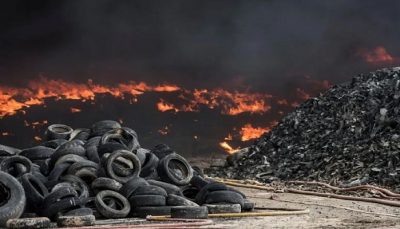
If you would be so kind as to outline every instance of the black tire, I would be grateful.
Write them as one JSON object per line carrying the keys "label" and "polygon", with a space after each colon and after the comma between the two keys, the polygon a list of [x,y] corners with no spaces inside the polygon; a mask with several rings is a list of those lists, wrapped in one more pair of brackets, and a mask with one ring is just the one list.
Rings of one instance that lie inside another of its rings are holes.
{"label": "black tire", "polygon": [[242,196],[236,192],[227,190],[223,190],[225,191],[214,191],[207,194],[205,202],[207,204],[223,203],[236,204],[240,204],[242,208],[244,204],[244,200]]}
{"label": "black tire", "polygon": [[32,161],[37,160],[44,160],[51,157],[51,155],[56,151],[53,149],[48,147],[42,146],[36,146],[34,147],[22,150],[19,154],[21,156],[22,156],[26,157]]}
{"label": "black tire", "polygon": [[54,220],[57,216],[62,215],[71,210],[78,208],[80,208],[80,206],[84,204],[79,198],[75,197],[68,197],[70,198],[65,198],[58,201],[48,206],[43,209],[43,215],[53,220]]}
{"label": "black tire", "polygon": [[80,216],[89,215],[93,215],[93,210],[90,208],[85,207],[81,207],[81,208],[74,209],[64,214],[64,216]]}
{"label": "black tire", "polygon": [[[0,226],[5,228],[7,220],[17,218],[21,216],[24,210],[26,203],[26,198],[24,190],[22,186],[14,177],[9,174],[0,171],[0,196],[2,196],[0,206]],[[9,197],[5,199],[3,197]]]}
{"label": "black tire", "polygon": [[228,213],[240,213],[242,210],[240,204],[206,204],[202,206],[206,206],[208,209],[208,213],[211,214]]}
{"label": "black tire", "polygon": [[16,148],[0,144],[0,156],[13,156],[21,152],[21,150]]}
{"label": "black tire", "polygon": [[181,191],[184,197],[194,202],[195,202],[195,199],[200,190],[197,188],[193,186],[189,185],[181,187]]}
{"label": "black tire", "polygon": [[[95,202],[97,210],[105,217],[108,218],[122,218],[126,217],[129,213],[131,208],[129,202],[125,197],[118,193],[114,191],[109,190],[105,190],[100,192],[96,195]],[[116,204],[120,206],[120,209],[115,209],[110,207],[104,202],[104,198],[111,198],[115,199],[118,203]]]}
{"label": "black tire", "polygon": [[45,196],[49,195],[48,194],[48,191],[45,185],[36,177],[32,174],[28,173],[22,176],[20,180],[26,194],[26,197],[28,202],[31,206],[35,206],[36,208],[42,206]]}
{"label": "black tire", "polygon": [[253,202],[248,201],[250,200],[244,199],[244,203],[242,209],[242,211],[253,211],[255,207],[255,203]]}
{"label": "black tire", "polygon": [[83,146],[83,142],[78,140],[73,140],[75,141],[68,142],[62,145],[58,148],[57,148],[55,152],[51,155],[49,163],[49,167],[52,168],[58,160],[65,156],[70,154],[79,156],[84,157],[86,156],[86,151],[84,147]]}
{"label": "black tire", "polygon": [[101,139],[100,144],[101,145],[109,143],[116,143],[124,145],[127,149],[127,150],[133,152],[131,151],[137,150],[140,146],[137,139],[137,134],[133,130],[127,131],[129,129],[125,128],[119,128],[108,131],[104,134]]}
{"label": "black tire", "polygon": [[67,173],[73,175],[74,175],[80,170],[83,168],[87,168],[94,169],[96,172],[99,167],[100,166],[96,163],[89,160],[85,160],[83,161],[76,162],[69,167]]}
{"label": "black tire", "polygon": [[206,197],[210,192],[217,191],[227,190],[228,188],[225,184],[217,182],[211,182],[203,187],[198,193],[195,198],[195,202],[200,205],[202,205],[205,203]]}
{"label": "black tire", "polygon": [[91,128],[91,135],[92,137],[97,136],[101,136],[107,132],[114,129],[121,128],[121,124],[116,121],[112,120],[103,120],[93,124]]}
{"label": "black tire", "polygon": [[137,189],[142,186],[146,186],[150,184],[144,179],[139,177],[135,177],[124,184],[123,185],[119,191],[124,197],[129,198],[136,190]]}
{"label": "black tire", "polygon": [[165,196],[157,195],[132,195],[129,199],[129,201],[132,207],[152,206],[165,206],[166,204],[166,198]]}
{"label": "black tire", "polygon": [[84,200],[88,198],[89,196],[89,189],[88,184],[79,177],[77,176],[71,175],[68,175],[64,176],[59,180],[64,181],[71,183],[72,187],[77,191],[79,199]]}
{"label": "black tire", "polygon": [[65,139],[55,139],[53,140],[47,141],[42,143],[41,145],[47,147],[54,149],[55,149],[64,144],[69,141]]}
{"label": "black tire", "polygon": [[[1,171],[9,173],[15,177],[19,177],[26,173],[30,173],[31,171],[32,165],[31,161],[27,158],[22,156],[11,156],[13,157],[9,157],[0,162],[0,169]],[[26,168],[22,170],[18,170],[17,165],[19,164]]]}
{"label": "black tire", "polygon": [[99,158],[102,158],[104,154],[110,153],[108,154],[110,154],[114,152],[114,151],[121,150],[128,150],[127,147],[121,144],[112,142],[108,142],[110,143],[101,144],[97,147],[97,151],[98,151]]}
{"label": "black tire", "polygon": [[48,179],[49,182],[56,181],[58,181],[61,176],[67,172],[71,164],[69,163],[62,163],[57,165],[56,165],[49,174]]}
{"label": "black tire", "polygon": [[200,190],[201,189],[206,185],[209,183],[209,182],[202,177],[197,175],[195,175],[195,177],[194,175],[190,181],[190,184],[194,186]]}
{"label": "black tire", "polygon": [[139,159],[143,168],[144,164],[144,163],[146,159],[146,154],[151,152],[150,151],[150,150],[142,148],[137,149],[136,151],[134,151],[136,155]]}
{"label": "black tire", "polygon": [[103,177],[99,177],[101,178],[98,178],[92,182],[91,187],[95,194],[98,192],[102,190],[110,190],[118,192],[121,189],[122,185],[121,183],[115,180],[109,178]]}
{"label": "black tire", "polygon": [[85,159],[84,157],[73,154],[69,154],[65,155],[61,157],[55,162],[54,166],[55,166],[62,163],[68,163],[72,164],[76,162],[84,161]]}
{"label": "black tire", "polygon": [[144,186],[141,186],[136,189],[132,194],[133,195],[160,195],[166,197],[168,196],[167,192],[162,188],[158,186],[152,185],[148,185]]}
{"label": "black tire", "polygon": [[[106,168],[106,172],[109,177],[118,181],[122,183],[125,183],[133,178],[138,177],[140,172],[141,168],[140,162],[136,155],[131,152],[124,150],[120,150],[113,152],[107,159]],[[133,165],[132,174],[129,176],[124,177],[116,175],[116,174],[113,169],[113,165],[114,161],[119,157],[123,157],[132,161]]]}
{"label": "black tire", "polygon": [[100,158],[98,154],[97,147],[95,146],[91,146],[87,148],[86,149],[86,155],[88,159],[96,163],[100,164]]}
{"label": "black tire", "polygon": [[76,140],[74,139],[85,141],[90,137],[90,129],[84,128],[80,128],[73,130],[71,134],[70,135],[69,141],[70,140]]}
{"label": "black tire", "polygon": [[98,137],[93,137],[88,139],[84,145],[84,148],[92,147],[93,146],[98,147],[101,139],[101,136],[96,136]]}
{"label": "black tire", "polygon": [[196,219],[204,219],[208,218],[208,211],[207,207],[203,206],[176,206],[171,208],[171,218],[177,218]]}
{"label": "black tire", "polygon": [[61,216],[57,218],[57,226],[60,227],[76,227],[93,226],[95,223],[95,216],[93,215],[83,215],[79,216]]}
{"label": "black tire", "polygon": [[150,151],[154,154],[160,159],[161,159],[170,154],[174,153],[174,152],[168,145],[164,144],[159,144],[157,145]]}
{"label": "black tire", "polygon": [[190,165],[187,160],[178,154],[174,153],[168,155],[161,159],[157,168],[158,174],[162,181],[168,182],[176,185],[181,186],[189,184],[189,183],[193,176],[193,171]]}
{"label": "black tire", "polygon": [[169,194],[173,194],[181,196],[183,196],[183,195],[179,187],[175,185],[160,181],[152,180],[147,180],[147,181],[149,184],[157,186],[162,188]]}
{"label": "black tire", "polygon": [[178,196],[179,195],[169,194],[167,198],[167,205],[172,206],[199,206],[199,205],[192,201],[184,197]]}
{"label": "black tire", "polygon": [[146,206],[144,207],[138,207],[133,209],[132,214],[134,216],[142,218],[146,218],[149,215],[155,216],[166,215],[170,215],[171,213],[171,206]]}
{"label": "black tire", "polygon": [[194,176],[199,176],[203,178],[205,177],[204,174],[203,168],[202,170],[199,166],[192,166]]}
{"label": "black tire", "polygon": [[44,208],[48,208],[53,204],[60,200],[68,198],[67,199],[74,197],[78,197],[78,193],[76,191],[73,187],[63,187],[65,188],[60,188],[53,191],[44,198],[43,205]]}
{"label": "black tire", "polygon": [[47,140],[60,139],[69,139],[69,137],[73,130],[72,128],[66,125],[62,124],[53,124],[49,126],[48,127],[45,133],[45,135]]}
{"label": "black tire", "polygon": [[141,170],[140,177],[144,177],[145,178],[150,176],[155,173],[156,173],[159,160],[157,156],[152,153],[147,153],[146,156],[145,161],[142,163],[144,164]]}
{"label": "black tire", "polygon": [[24,228],[27,229],[32,228],[30,229],[37,228],[50,228],[51,222],[49,218],[45,217],[37,217],[33,218],[27,218],[11,219],[7,221],[6,226],[7,228],[18,229]]}

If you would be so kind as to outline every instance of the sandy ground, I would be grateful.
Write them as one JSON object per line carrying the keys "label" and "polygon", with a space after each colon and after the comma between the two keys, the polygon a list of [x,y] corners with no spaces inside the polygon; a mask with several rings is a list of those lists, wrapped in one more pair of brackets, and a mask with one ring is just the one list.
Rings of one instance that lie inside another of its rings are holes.
{"label": "sandy ground", "polygon": [[400,228],[400,208],[393,207],[377,204],[320,197],[287,193],[272,193],[264,191],[245,188],[237,188],[246,194],[250,200],[255,201],[257,207],[280,208],[289,208],[302,209],[306,208],[310,210],[310,214],[306,215],[292,216],[279,216],[257,217],[252,217],[236,219],[221,219],[215,220],[217,228],[219,226],[230,228]]}

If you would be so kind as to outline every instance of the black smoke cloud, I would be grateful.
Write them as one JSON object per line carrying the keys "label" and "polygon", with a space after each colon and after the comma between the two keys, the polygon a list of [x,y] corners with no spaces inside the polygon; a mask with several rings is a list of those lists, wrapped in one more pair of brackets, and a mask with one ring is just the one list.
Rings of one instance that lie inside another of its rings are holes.
{"label": "black smoke cloud", "polygon": [[[233,1],[229,0],[211,1],[121,1],[110,0],[74,1],[32,1],[1,1],[0,9],[0,85],[25,86],[28,81],[36,79],[39,75],[76,82],[86,82],[89,77],[96,83],[114,84],[131,80],[144,81],[153,84],[168,82],[191,88],[208,88],[221,87],[232,90],[240,90],[248,87],[252,90],[282,96],[292,96],[297,87],[308,87],[303,77],[307,75],[316,80],[328,80],[333,83],[340,83],[349,80],[351,76],[383,66],[368,65],[357,53],[360,48],[369,50],[382,45],[394,56],[399,56],[400,24],[400,1],[345,0],[329,1],[256,1]],[[94,113],[90,120],[86,120],[87,114],[82,112],[77,116],[87,124],[102,118],[124,116],[125,120],[142,111],[123,107],[115,114],[108,113],[109,109],[89,108],[85,105],[84,109]],[[30,120],[47,119],[52,122],[65,122],[77,126],[84,125],[83,121],[78,121],[69,115],[50,110],[50,104],[46,113],[40,113],[40,108],[33,108]],[[185,131],[185,118],[169,115],[156,125],[151,119],[146,125],[163,126],[173,122],[178,131],[175,142],[179,142],[183,135],[193,137]],[[187,120],[207,120],[201,126],[218,126],[218,118],[207,112],[199,117],[188,116]],[[211,130],[219,135],[208,136],[221,139],[236,121],[229,119],[225,126]],[[3,130],[14,129],[12,123],[22,124],[24,117],[19,117],[14,120],[2,121]],[[267,123],[274,118],[250,116],[246,118],[254,123]],[[156,129],[140,127],[146,133]],[[210,130],[203,130],[205,137]],[[152,120],[160,118],[156,113]],[[10,143],[18,141],[16,136]],[[139,120],[143,116],[134,116]],[[21,130],[13,130],[18,134]]]}

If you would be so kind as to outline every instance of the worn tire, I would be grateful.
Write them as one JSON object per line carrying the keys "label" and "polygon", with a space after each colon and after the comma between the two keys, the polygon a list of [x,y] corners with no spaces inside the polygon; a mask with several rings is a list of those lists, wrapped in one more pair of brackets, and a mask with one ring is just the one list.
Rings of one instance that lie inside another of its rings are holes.
{"label": "worn tire", "polygon": [[176,185],[181,186],[189,184],[189,183],[193,176],[193,171],[189,163],[183,157],[178,154],[173,153],[166,156],[160,160],[157,170],[158,174],[162,181],[168,182]]}
{"label": "worn tire", "polygon": [[81,207],[81,208],[74,209],[64,214],[64,216],[80,216],[89,215],[93,215],[93,210],[90,208],[85,207]]}
{"label": "worn tire", "polygon": [[175,185],[160,181],[152,180],[147,180],[147,181],[149,184],[157,186],[162,188],[169,194],[173,194],[181,196],[183,196],[183,195],[179,187]]}
{"label": "worn tire", "polygon": [[114,129],[121,128],[121,124],[116,121],[112,120],[103,120],[93,124],[91,128],[91,136],[93,137],[97,136],[101,136],[107,132]]}
{"label": "worn tire", "polygon": [[49,126],[48,126],[46,131],[45,134],[47,140],[62,139],[69,139],[69,137],[73,130],[72,128],[66,125],[62,124],[53,124]]}
{"label": "worn tire", "polygon": [[51,223],[49,218],[45,217],[36,217],[34,218],[27,218],[11,219],[7,221],[6,226],[7,228],[18,229],[22,229],[20,228],[27,229],[46,228],[50,228]]}
{"label": "worn tire", "polygon": [[14,177],[7,173],[0,172],[0,196],[8,196],[6,203],[3,198],[0,204],[0,226],[5,228],[6,222],[10,219],[19,218],[22,214],[24,210],[26,203],[26,198],[24,190],[22,186]]}
{"label": "worn tire", "polygon": [[244,204],[244,200],[242,196],[236,192],[227,190],[223,190],[225,191],[214,191],[207,194],[206,197],[205,203],[208,204],[220,203],[239,204],[240,204],[242,208]]}
{"label": "worn tire", "polygon": [[[141,167],[140,162],[136,155],[131,152],[124,150],[120,150],[113,152],[107,159],[106,168],[106,172],[109,177],[118,181],[122,183],[125,183],[133,178],[138,177],[140,173]],[[124,177],[120,176],[117,175],[114,171],[113,166],[113,162],[119,157],[123,157],[129,159],[133,164],[132,174],[129,176]]]}
{"label": "worn tire", "polygon": [[202,206],[206,206],[208,209],[208,213],[211,214],[228,213],[240,213],[242,210],[240,204],[206,204]]}
{"label": "worn tire", "polygon": [[26,198],[28,202],[31,206],[40,207],[42,206],[44,199],[48,194],[48,191],[46,187],[39,178],[38,178],[32,174],[28,173],[22,176],[20,181],[23,187],[26,194]]}
{"label": "worn tire", "polygon": [[132,216],[143,218],[147,218],[145,217],[149,215],[155,216],[166,215],[170,215],[171,213],[171,206],[147,206],[143,207],[138,207],[133,209],[132,212]]}
{"label": "worn tire", "polygon": [[152,153],[146,153],[146,157],[144,163],[143,161],[143,166],[141,170],[140,177],[144,177],[144,178],[148,177],[157,172],[157,168],[159,161],[158,157]]}
{"label": "worn tire", "polygon": [[208,218],[208,211],[207,207],[203,206],[176,206],[171,208],[171,218],[177,218],[196,219],[204,219]]}
{"label": "worn tire", "polygon": [[152,185],[148,185],[144,186],[141,186],[136,189],[132,194],[133,195],[160,195],[166,197],[168,196],[167,192],[162,188],[158,186]]}
{"label": "worn tire", "polygon": [[165,196],[157,195],[132,195],[129,199],[129,201],[132,207],[152,206],[165,206],[166,204],[166,198]]}
{"label": "worn tire", "polygon": [[[129,213],[131,208],[129,202],[125,197],[118,193],[114,191],[109,190],[105,190],[98,193],[95,198],[95,204],[97,209],[104,217],[109,218],[122,218],[126,217]],[[109,207],[104,201],[104,198],[108,198],[114,198],[117,202],[118,200],[120,206],[122,206],[120,210]]]}
{"label": "worn tire", "polygon": [[37,160],[44,160],[51,157],[51,155],[56,151],[53,149],[48,147],[42,146],[36,146],[34,147],[22,150],[19,154],[21,156],[23,156],[27,158],[32,161]]}
{"label": "worn tire", "polygon": [[57,218],[57,226],[60,227],[76,227],[93,226],[95,223],[95,216],[93,215],[82,215],[78,216],[61,216]]}
{"label": "worn tire", "polygon": [[124,197],[128,198],[140,187],[149,185],[149,183],[144,179],[140,177],[136,177],[123,184],[123,185],[119,191]]}
{"label": "worn tire", "polygon": [[217,182],[211,182],[203,187],[198,193],[195,198],[195,202],[200,205],[204,204],[207,196],[210,192],[216,191],[220,191],[227,190],[228,188],[225,184]]}
{"label": "worn tire", "polygon": [[[0,169],[1,171],[9,173],[15,177],[19,177],[26,173],[30,173],[32,168],[32,163],[28,158],[21,156],[20,156],[16,155],[18,156],[12,156],[7,158],[0,162]],[[25,169],[20,171],[17,170],[19,169],[14,169],[15,164],[19,164],[26,168]]]}
{"label": "worn tire", "polygon": [[192,201],[184,197],[172,194],[169,194],[167,198],[167,205],[172,206],[199,206],[199,205]]}
{"label": "worn tire", "polygon": [[118,192],[121,189],[122,185],[121,183],[113,179],[104,177],[101,177],[94,180],[91,185],[92,190],[96,193],[102,190],[110,190]]}

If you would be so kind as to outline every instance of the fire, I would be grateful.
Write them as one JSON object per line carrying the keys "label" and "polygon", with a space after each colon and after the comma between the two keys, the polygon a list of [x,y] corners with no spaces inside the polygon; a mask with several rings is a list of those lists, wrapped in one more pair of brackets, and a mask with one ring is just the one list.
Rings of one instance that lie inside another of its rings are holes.
{"label": "fire", "polygon": [[226,152],[230,154],[233,154],[238,150],[240,149],[238,148],[235,149],[226,142],[224,141],[225,142],[220,142],[220,144],[219,144]]}
{"label": "fire", "polygon": [[71,113],[78,113],[82,111],[81,109],[72,107],[70,109]]}
{"label": "fire", "polygon": [[172,104],[168,103],[167,104],[164,100],[160,100],[157,104],[157,107],[159,111],[164,112],[172,110],[176,112],[180,111]]}
{"label": "fire", "polygon": [[242,127],[240,132],[241,136],[241,141],[247,141],[258,138],[263,134],[270,131],[270,128],[268,127],[262,128],[264,127],[254,127],[250,124],[246,124],[246,125]]}
{"label": "fire", "polygon": [[365,50],[360,50],[358,54],[360,56],[367,62],[373,64],[387,63],[391,63],[395,61],[397,59],[387,52],[387,51],[383,46],[379,46],[377,47],[371,51]]}

